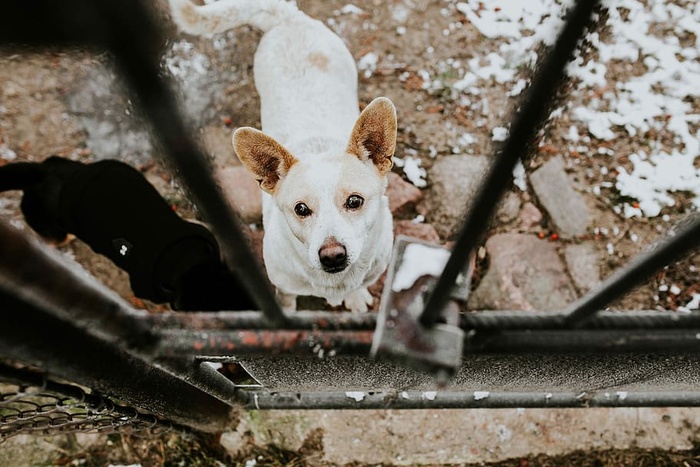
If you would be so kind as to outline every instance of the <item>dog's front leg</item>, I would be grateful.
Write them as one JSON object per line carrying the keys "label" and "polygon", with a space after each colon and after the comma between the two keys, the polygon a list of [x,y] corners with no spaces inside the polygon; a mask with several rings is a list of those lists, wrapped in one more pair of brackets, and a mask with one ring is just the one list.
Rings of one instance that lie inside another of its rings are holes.
{"label": "dog's front leg", "polygon": [[346,308],[353,312],[367,312],[373,303],[373,298],[372,296],[366,287],[361,287],[346,295],[343,301]]}
{"label": "dog's front leg", "polygon": [[281,307],[284,312],[292,312],[296,311],[296,301],[297,295],[284,292],[278,288],[276,290],[276,298]]}

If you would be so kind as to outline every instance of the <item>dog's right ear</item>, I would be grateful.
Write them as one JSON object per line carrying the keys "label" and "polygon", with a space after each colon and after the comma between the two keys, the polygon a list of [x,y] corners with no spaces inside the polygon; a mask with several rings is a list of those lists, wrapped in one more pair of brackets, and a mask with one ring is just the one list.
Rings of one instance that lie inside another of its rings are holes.
{"label": "dog's right ear", "polygon": [[253,128],[245,127],[236,130],[233,135],[232,142],[235,152],[243,164],[253,175],[260,185],[261,189],[271,194],[275,191],[277,184],[288,172],[297,159],[280,144],[272,138]]}

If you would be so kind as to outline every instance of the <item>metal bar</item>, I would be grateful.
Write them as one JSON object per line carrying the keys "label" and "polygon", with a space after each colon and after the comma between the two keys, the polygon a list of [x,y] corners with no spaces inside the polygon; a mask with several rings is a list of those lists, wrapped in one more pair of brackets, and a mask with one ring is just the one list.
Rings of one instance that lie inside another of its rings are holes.
{"label": "metal bar", "polygon": [[[210,330],[277,329],[275,325],[265,318],[261,312],[255,311],[227,312],[169,312],[146,315],[141,318],[149,328],[168,329]],[[285,325],[285,329],[329,330],[373,330],[376,326],[376,313],[345,313],[318,311],[297,311],[288,316]]]}
{"label": "metal bar", "polygon": [[156,364],[168,372],[220,400],[232,406],[240,405],[244,400],[237,391],[235,384],[205,362],[190,356],[191,357],[173,358],[165,358],[156,360]]}
{"label": "metal bar", "polygon": [[235,420],[235,410],[229,405],[133,355],[126,352],[116,343],[110,343],[70,322],[65,321],[34,304],[28,303],[14,296],[11,291],[0,288],[0,308],[6,316],[0,328],[0,356],[44,369],[50,377],[59,377],[115,397],[134,407],[145,410],[165,419],[208,432],[224,430]]}
{"label": "metal bar", "polygon": [[[272,287],[263,273],[254,255],[248,245],[248,241],[242,230],[238,216],[213,178],[213,167],[191,138],[192,130],[186,127],[181,118],[176,100],[160,76],[157,57],[149,53],[152,48],[147,42],[149,35],[134,29],[132,19],[135,14],[150,18],[148,12],[139,1],[112,0],[96,2],[97,8],[104,18],[109,18],[110,34],[107,43],[117,62],[124,78],[138,98],[145,113],[164,147],[167,158],[188,190],[204,218],[211,227],[221,244],[223,256],[268,319],[278,325],[284,325],[285,317],[275,299]],[[157,29],[157,24],[152,20],[149,29]],[[132,3],[129,8],[125,8],[125,3]]]}
{"label": "metal bar", "polygon": [[319,331],[297,330],[250,330],[228,331],[215,330],[209,331],[174,330],[163,330],[159,332],[160,341],[148,350],[154,356],[167,358],[188,356],[257,355],[314,355],[320,357],[337,354],[348,355],[368,355],[374,332],[368,331]]}
{"label": "metal bar", "polygon": [[[619,311],[599,311],[593,316],[581,323],[581,329],[605,329],[618,330],[627,329],[646,330],[681,328],[700,328],[700,311],[684,313],[672,311],[644,310],[621,310]],[[561,312],[557,313],[537,311],[506,311],[495,310],[491,311],[466,312],[462,314],[460,326],[464,329],[479,331],[560,329],[566,327],[565,320],[567,315]]]}
{"label": "metal bar", "polygon": [[89,45],[107,49],[111,52],[124,79],[132,90],[164,149],[163,154],[185,186],[219,241],[224,258],[268,319],[278,325],[284,324],[284,316],[275,299],[272,288],[258,264],[242,231],[237,215],[213,179],[211,164],[191,138],[192,131],[183,123],[176,100],[160,75],[159,63],[161,39],[161,30],[141,0],[104,0],[97,2],[86,0],[67,0],[60,2],[48,0],[36,0],[29,5],[22,1],[12,0],[0,6],[0,42],[29,45],[42,47],[71,44]]}
{"label": "metal bar", "polygon": [[[526,353],[591,354],[668,352],[673,351],[700,352],[700,327],[675,329],[575,329],[484,331],[471,331],[465,338],[463,355],[503,353],[519,354]],[[159,342],[148,350],[153,356],[171,358],[196,355],[205,360],[207,356],[247,356],[294,355],[324,357],[355,355],[368,356],[373,335],[368,331],[251,330],[233,331],[221,331],[162,330]]]}
{"label": "metal bar", "polygon": [[514,119],[502,152],[493,162],[475,197],[468,203],[466,218],[448,261],[423,310],[419,321],[428,328],[437,322],[445,306],[459,274],[463,271],[471,253],[483,236],[499,200],[506,189],[511,183],[513,170],[518,160],[523,159],[545,117],[551,101],[564,75],[564,69],[590,21],[592,14],[599,2],[595,0],[579,0],[569,12],[564,27],[551,51],[535,74],[528,90],[521,110]]}
{"label": "metal bar", "polygon": [[681,225],[666,238],[649,251],[636,257],[625,267],[615,272],[599,286],[572,304],[565,312],[565,325],[572,327],[580,326],[585,320],[589,319],[603,306],[627,292],[666,265],[681,258],[685,254],[700,246],[700,214],[687,216]]}
{"label": "metal bar", "polygon": [[477,409],[509,408],[579,408],[602,407],[700,407],[700,391],[656,392],[630,392],[611,389],[574,392],[495,392],[477,390],[471,391],[407,391],[347,392],[297,392],[245,391],[249,399],[245,407],[249,410],[314,410],[373,409],[377,410],[394,409]]}
{"label": "metal bar", "polygon": [[612,330],[600,329],[586,330],[582,329],[570,330],[564,329],[560,330],[514,331],[474,332],[465,339],[465,354],[499,353],[506,354],[544,353],[567,354],[651,353],[680,351],[692,353],[700,352],[700,327],[686,329],[634,329]]}
{"label": "metal bar", "polygon": [[[194,331],[232,330],[253,330],[276,329],[260,312],[198,312],[194,313],[172,312],[166,312],[155,314],[144,314],[138,318],[150,329],[170,330],[187,329]],[[580,325],[585,329],[659,329],[700,327],[700,311],[684,313],[672,311],[644,310],[623,310],[619,311],[600,311]],[[520,330],[559,329],[564,327],[565,314],[540,311],[490,310],[480,310],[461,313],[459,319],[460,328],[479,331],[486,330]],[[317,311],[298,311],[290,315],[285,329],[292,330],[343,331],[357,331],[372,330],[376,328],[377,315],[372,313],[344,313]]]}
{"label": "metal bar", "polygon": [[[4,221],[0,219],[0,287],[13,295],[37,306],[51,309],[54,314],[73,321],[74,325],[107,339],[131,346],[144,345],[152,340],[153,336],[148,325],[136,318],[147,313],[137,312],[115,293],[77,267],[70,267],[68,262],[55,252],[24,235]],[[3,320],[15,319],[8,312]]]}

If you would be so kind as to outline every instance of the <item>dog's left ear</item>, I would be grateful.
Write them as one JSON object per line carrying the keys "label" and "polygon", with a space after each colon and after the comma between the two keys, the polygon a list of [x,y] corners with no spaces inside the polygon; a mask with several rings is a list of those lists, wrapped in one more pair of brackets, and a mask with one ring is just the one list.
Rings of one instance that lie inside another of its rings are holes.
{"label": "dog's left ear", "polygon": [[293,164],[297,162],[296,158],[274,139],[253,128],[244,127],[236,130],[233,135],[232,142],[235,152],[243,164],[253,175],[258,182],[261,189],[271,194],[275,191],[278,183],[287,173]]}
{"label": "dog's left ear", "polygon": [[397,129],[397,119],[395,107],[389,99],[384,97],[380,97],[375,99],[364,109],[355,124],[346,151],[356,156],[362,160],[371,160],[382,175],[386,175],[391,169],[393,165],[392,158],[395,150]]}

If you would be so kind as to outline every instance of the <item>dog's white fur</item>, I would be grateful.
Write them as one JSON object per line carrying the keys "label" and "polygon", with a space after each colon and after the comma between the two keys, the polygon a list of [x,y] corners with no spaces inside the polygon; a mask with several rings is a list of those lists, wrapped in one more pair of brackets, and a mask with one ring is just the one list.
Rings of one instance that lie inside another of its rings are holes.
{"label": "dog's white fur", "polygon": [[[265,32],[255,53],[254,68],[255,83],[261,99],[261,117],[263,132],[250,128],[240,128],[233,134],[233,145],[239,158],[259,182],[262,190],[264,227],[263,254],[269,278],[276,287],[281,304],[287,310],[295,309],[297,294],[323,297],[333,306],[343,303],[352,311],[367,311],[373,299],[366,287],[377,280],[388,265],[393,241],[392,219],[385,192],[396,141],[396,110],[387,98],[374,99],[360,115],[358,108],[357,72],[354,60],[341,39],[320,22],[305,15],[292,4],[279,0],[223,0],[203,6],[195,6],[188,0],[169,0],[174,20],[185,32],[196,35],[217,33],[245,24],[260,28]],[[347,266],[340,272],[325,272],[320,259],[321,251],[337,252],[339,248],[346,250]],[[312,212],[302,218],[295,213],[295,206],[303,202]],[[354,210],[348,198],[354,195],[363,198],[365,204]]]}

